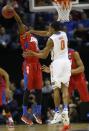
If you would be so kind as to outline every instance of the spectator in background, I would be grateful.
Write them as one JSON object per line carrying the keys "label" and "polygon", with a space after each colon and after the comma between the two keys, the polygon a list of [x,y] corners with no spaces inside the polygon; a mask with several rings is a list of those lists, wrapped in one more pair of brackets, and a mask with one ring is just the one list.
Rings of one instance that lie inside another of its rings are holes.
{"label": "spectator in background", "polygon": [[0,28],[0,45],[4,47],[7,47],[8,43],[9,45],[11,41],[11,37],[10,34],[8,34],[7,35],[6,30],[2,25]]}
{"label": "spectator in background", "polygon": [[69,22],[65,22],[64,25],[68,28],[66,29],[70,32],[74,30],[76,26],[76,21],[74,21],[72,15],[70,15],[70,21]]}
{"label": "spectator in background", "polygon": [[[28,13],[29,13],[29,0],[24,1],[24,0],[23,1],[23,5],[22,6],[25,12]],[[21,5],[21,4],[22,3],[18,4]]]}
{"label": "spectator in background", "polygon": [[0,0],[0,5],[5,5],[7,2],[7,0]]}
{"label": "spectator in background", "polygon": [[83,24],[78,24],[78,26],[73,35],[78,44],[84,44],[88,42],[89,42],[89,29],[85,28]]}
{"label": "spectator in background", "polygon": [[84,11],[83,13],[82,11],[81,16],[81,20],[77,23],[83,24],[84,27],[89,29],[89,19]]}
{"label": "spectator in background", "polygon": [[51,93],[53,90],[49,79],[45,79],[44,83],[44,87],[42,89],[42,93]]}
{"label": "spectator in background", "polygon": [[37,30],[45,30],[46,23],[45,23],[44,19],[41,15],[37,15],[35,22],[34,28]]}
{"label": "spectator in background", "polygon": [[81,12],[77,10],[72,10],[71,13],[74,21],[79,21],[81,18]]}
{"label": "spectator in background", "polygon": [[19,7],[19,5],[17,1],[15,0],[13,2],[13,7],[16,9],[20,8]]}
{"label": "spectator in background", "polygon": [[42,6],[46,5],[45,1],[43,0],[44,1],[40,0],[36,0],[36,6]]}
{"label": "spectator in background", "polygon": [[20,87],[16,87],[13,82],[12,85],[13,86],[15,87],[14,98],[17,102],[20,110],[21,110],[23,102],[23,98],[24,90],[24,80],[22,78],[20,82]]}
{"label": "spectator in background", "polygon": [[68,38],[68,40],[72,40],[73,38],[73,34],[75,29],[77,25],[77,22],[73,20],[73,18],[71,14],[70,17],[70,21],[69,22],[65,22],[64,25],[65,29],[66,27],[66,31]]}

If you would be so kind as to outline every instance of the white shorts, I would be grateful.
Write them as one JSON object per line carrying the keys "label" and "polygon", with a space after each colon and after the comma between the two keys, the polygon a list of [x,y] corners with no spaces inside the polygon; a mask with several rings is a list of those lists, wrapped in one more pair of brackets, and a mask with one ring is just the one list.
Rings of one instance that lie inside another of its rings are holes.
{"label": "white shorts", "polygon": [[53,89],[58,88],[58,87],[61,88],[61,83],[66,84],[64,85],[69,86],[69,84],[71,73],[71,65],[70,60],[66,59],[56,59],[58,60],[54,60],[51,64],[50,66],[51,76],[51,81]]}

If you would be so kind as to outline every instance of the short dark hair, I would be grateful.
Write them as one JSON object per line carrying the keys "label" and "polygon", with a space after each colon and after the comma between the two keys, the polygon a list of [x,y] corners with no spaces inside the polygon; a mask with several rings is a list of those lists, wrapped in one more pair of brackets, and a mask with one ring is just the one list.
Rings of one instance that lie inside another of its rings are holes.
{"label": "short dark hair", "polygon": [[55,22],[51,23],[51,27],[55,29],[55,31],[63,30],[63,23],[62,23],[59,21],[53,21]]}

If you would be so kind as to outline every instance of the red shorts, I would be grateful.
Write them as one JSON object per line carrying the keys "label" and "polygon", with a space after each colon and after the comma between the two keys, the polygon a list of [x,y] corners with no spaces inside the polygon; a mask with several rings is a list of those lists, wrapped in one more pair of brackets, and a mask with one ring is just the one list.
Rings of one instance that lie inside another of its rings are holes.
{"label": "red shorts", "polygon": [[25,67],[24,65],[24,80],[25,88],[29,89],[30,90],[38,89],[42,89],[43,84],[42,75],[42,71],[40,63],[33,63],[29,64],[28,63]]}
{"label": "red shorts", "polygon": [[69,95],[72,96],[74,90],[77,89],[80,96],[80,100],[83,102],[88,102],[89,100],[89,94],[86,82],[85,77],[82,76],[77,78],[76,76],[76,78],[72,76],[70,79],[69,90]]}

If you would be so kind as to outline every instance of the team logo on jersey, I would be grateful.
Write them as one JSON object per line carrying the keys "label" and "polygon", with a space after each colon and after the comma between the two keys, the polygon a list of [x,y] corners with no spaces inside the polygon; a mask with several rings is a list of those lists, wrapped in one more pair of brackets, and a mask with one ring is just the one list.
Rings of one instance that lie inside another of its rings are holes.
{"label": "team logo on jersey", "polygon": [[39,51],[38,42],[36,38],[35,37],[31,37],[30,42],[34,42],[36,47],[37,51]]}
{"label": "team logo on jersey", "polygon": [[24,47],[26,50],[28,47],[28,42],[25,42]]}

